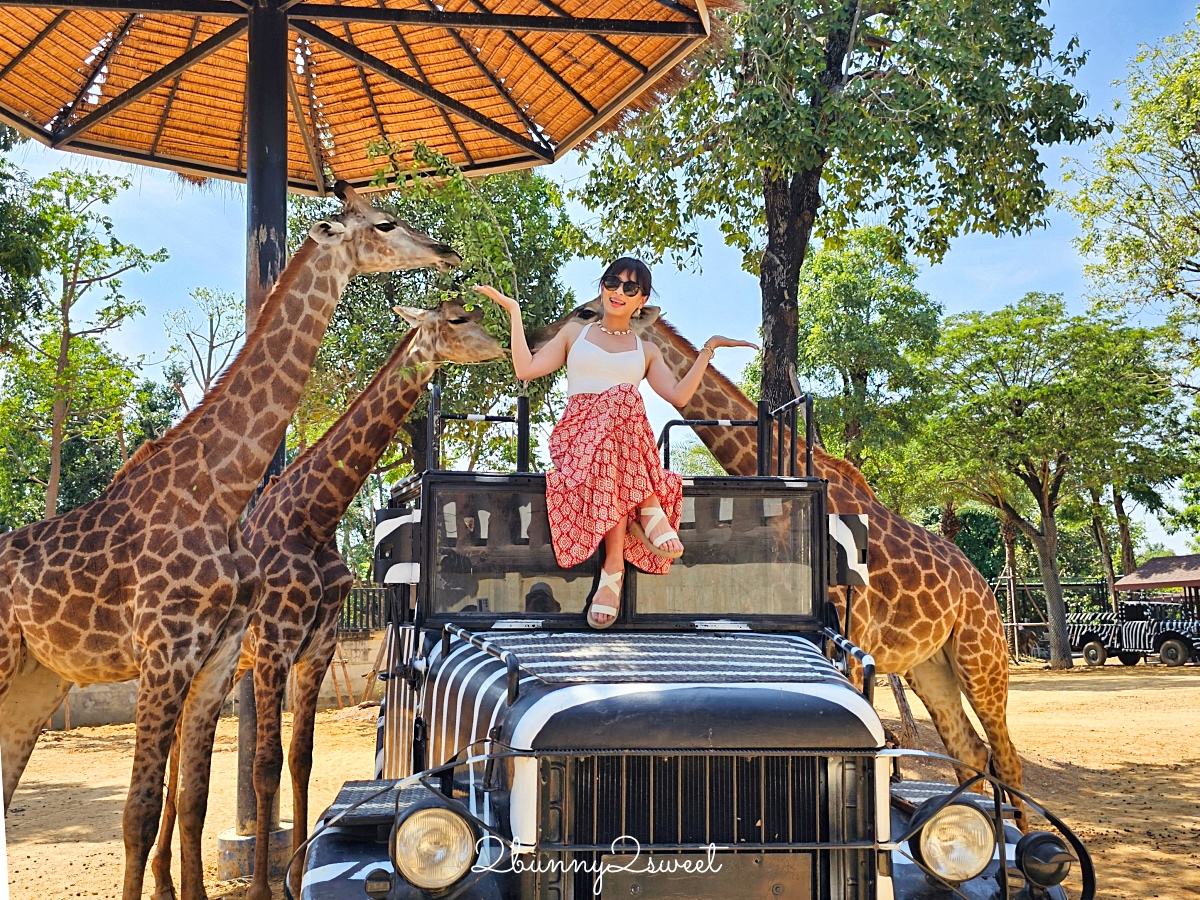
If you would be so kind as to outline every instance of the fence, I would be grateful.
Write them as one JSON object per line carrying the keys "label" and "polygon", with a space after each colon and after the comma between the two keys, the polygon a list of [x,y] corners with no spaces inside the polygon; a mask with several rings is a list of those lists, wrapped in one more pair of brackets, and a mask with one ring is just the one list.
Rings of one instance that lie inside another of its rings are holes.
{"label": "fence", "polygon": [[366,632],[383,629],[385,625],[386,607],[385,589],[378,587],[356,587],[351,589],[339,616],[338,629],[340,633],[355,632]]}

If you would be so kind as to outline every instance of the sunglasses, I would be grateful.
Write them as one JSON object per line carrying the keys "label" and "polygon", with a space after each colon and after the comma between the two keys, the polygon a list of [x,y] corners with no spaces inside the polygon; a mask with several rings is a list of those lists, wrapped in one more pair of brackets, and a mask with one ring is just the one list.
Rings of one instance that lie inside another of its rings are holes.
{"label": "sunglasses", "polygon": [[625,281],[615,275],[606,275],[601,280],[601,286],[610,291],[616,291],[619,287],[627,297],[634,297],[642,292],[641,286],[635,281]]}

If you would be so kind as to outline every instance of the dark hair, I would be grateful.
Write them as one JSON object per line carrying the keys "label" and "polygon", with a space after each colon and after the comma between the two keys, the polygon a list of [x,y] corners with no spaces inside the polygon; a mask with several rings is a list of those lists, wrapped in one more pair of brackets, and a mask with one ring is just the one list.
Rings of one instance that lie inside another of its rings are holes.
{"label": "dark hair", "polygon": [[630,257],[621,257],[610,264],[605,270],[601,277],[601,281],[611,275],[620,275],[624,272],[630,272],[633,276],[632,280],[638,284],[642,291],[643,296],[649,299],[652,288],[652,281],[651,272],[643,261]]}

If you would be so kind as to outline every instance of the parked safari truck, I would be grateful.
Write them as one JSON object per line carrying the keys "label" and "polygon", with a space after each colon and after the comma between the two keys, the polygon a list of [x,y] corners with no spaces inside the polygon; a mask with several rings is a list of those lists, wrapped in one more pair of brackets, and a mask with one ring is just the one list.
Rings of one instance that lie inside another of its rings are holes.
{"label": "parked safari truck", "polygon": [[[899,758],[931,755],[889,749],[871,701],[874,661],[844,637],[826,597],[831,581],[863,583],[867,521],[836,519],[832,542],[824,483],[768,440],[795,427],[796,406],[730,427],[759,427],[759,445],[776,470],[758,477],[686,478],[681,536],[688,550],[665,577],[627,572],[620,617],[605,633],[588,629],[584,610],[599,573],[598,560],[564,571],[555,562],[546,514],[543,475],[428,471],[397,486],[377,525],[376,578],[390,589],[386,694],[378,724],[376,778],[346,783],[314,832],[303,863],[302,900],[505,898],[569,900],[588,898],[787,898],[791,900],[1065,899],[1068,874],[1084,900],[1094,897],[1093,869],[1085,847],[1060,821],[1033,803],[1050,830],[1018,833],[1005,785],[980,772],[963,786],[899,780]],[[845,676],[848,663],[866,670],[862,692]],[[440,413],[437,402],[431,412],[433,445]],[[518,466],[527,469],[528,447],[522,446]]]}

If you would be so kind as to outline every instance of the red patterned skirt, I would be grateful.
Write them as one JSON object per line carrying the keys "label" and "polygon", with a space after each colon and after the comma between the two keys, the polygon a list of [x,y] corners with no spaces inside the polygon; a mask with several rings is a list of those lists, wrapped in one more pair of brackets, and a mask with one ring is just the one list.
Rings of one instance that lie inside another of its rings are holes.
{"label": "red patterned skirt", "polygon": [[[682,511],[682,483],[678,474],[663,469],[640,393],[635,385],[619,385],[599,394],[576,394],[570,398],[564,415],[551,434],[549,448],[554,467],[546,476],[547,506],[554,550],[559,565],[567,569],[590,558],[606,534],[625,516],[634,517],[638,506],[652,495],[657,496],[673,529],[678,530]],[[665,575],[672,561],[655,556],[632,534],[626,533],[624,558],[643,572]]]}

